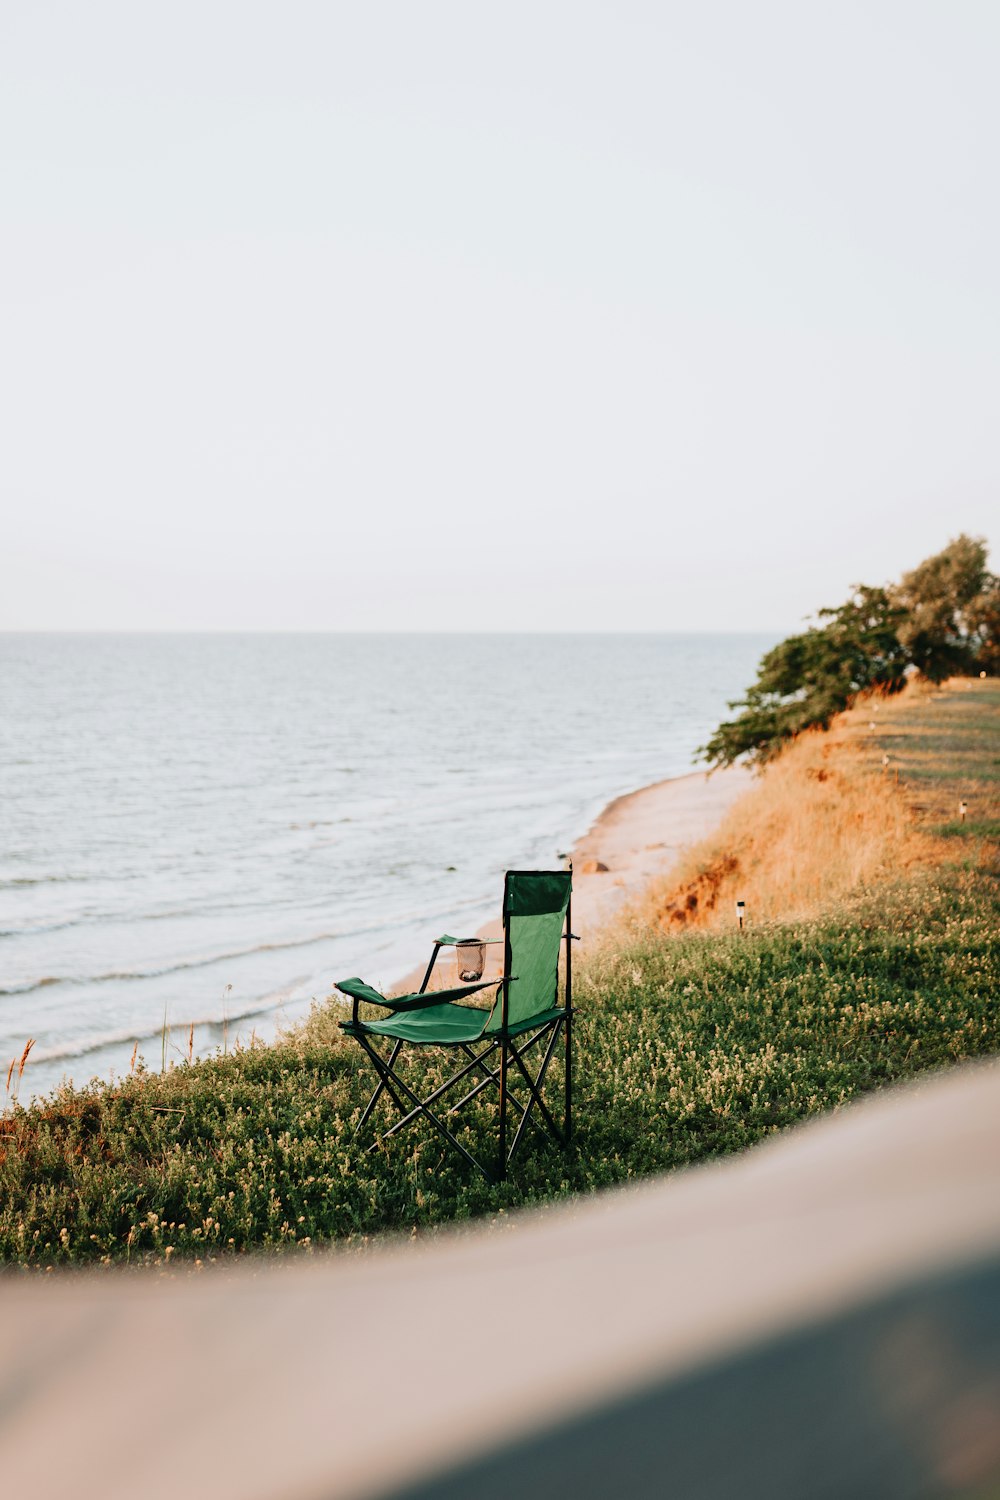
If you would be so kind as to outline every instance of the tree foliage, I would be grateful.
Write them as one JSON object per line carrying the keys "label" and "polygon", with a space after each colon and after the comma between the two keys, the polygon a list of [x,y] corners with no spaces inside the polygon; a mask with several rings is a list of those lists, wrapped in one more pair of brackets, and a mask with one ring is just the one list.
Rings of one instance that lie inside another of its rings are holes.
{"label": "tree foliage", "polygon": [[961,535],[940,552],[904,576],[890,592],[902,615],[898,635],[912,662],[923,675],[934,681],[991,667],[983,659],[985,653],[995,665],[999,645],[997,627],[1000,610],[1000,580],[988,571],[985,540]]}
{"label": "tree foliage", "polygon": [[985,541],[962,535],[888,588],[856,585],[844,605],[819,610],[816,625],[779,643],[762,658],[756,681],[743,699],[730,704],[738,716],[721,723],[699,754],[712,765],[728,765],[742,756],[761,764],[776,755],[786,741],[808,727],[824,727],[862,690],[875,687],[896,692],[913,668],[936,681],[956,673],[1000,670],[1000,579],[988,572]]}

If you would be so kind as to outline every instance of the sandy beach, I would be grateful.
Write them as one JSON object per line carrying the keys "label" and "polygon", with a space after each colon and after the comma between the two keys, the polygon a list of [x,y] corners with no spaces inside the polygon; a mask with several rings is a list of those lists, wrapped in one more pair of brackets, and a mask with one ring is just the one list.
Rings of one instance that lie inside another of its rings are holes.
{"label": "sandy beach", "polygon": [[[594,942],[631,897],[636,896],[649,880],[668,871],[683,849],[711,833],[731,806],[750,786],[754,775],[744,766],[735,766],[711,773],[695,772],[657,782],[611,801],[571,851],[573,866],[572,926],[585,946]],[[442,988],[457,982],[449,953],[442,953],[431,988]],[[398,993],[418,988],[423,976],[423,965],[411,971],[394,989]],[[502,934],[499,916],[478,930],[477,936],[496,941]],[[502,950],[499,946],[490,951],[486,974],[501,972]]]}
{"label": "sandy beach", "polygon": [[683,849],[710,834],[731,806],[752,784],[752,772],[741,765],[709,773],[697,772],[659,782],[612,801],[573,848],[573,923],[584,942],[591,940],[651,878],[668,872]]}

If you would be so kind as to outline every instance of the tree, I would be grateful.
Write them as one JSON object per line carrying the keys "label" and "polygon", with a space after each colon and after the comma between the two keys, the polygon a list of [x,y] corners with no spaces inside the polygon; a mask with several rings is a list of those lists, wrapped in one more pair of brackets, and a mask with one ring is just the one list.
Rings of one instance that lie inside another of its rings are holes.
{"label": "tree", "polygon": [[984,539],[960,535],[939,553],[925,560],[890,591],[893,600],[903,613],[897,633],[911,660],[925,676],[934,681],[975,670],[996,670],[1000,645],[1000,580],[987,569],[987,548]]}
{"label": "tree", "polygon": [[699,754],[714,765],[728,765],[744,754],[759,764],[773,757],[787,740],[808,727],[827,726],[834,715],[844,709],[859,690],[877,685],[893,691],[902,685],[908,659],[896,633],[903,614],[892,602],[886,589],[857,585],[845,605],[821,610],[817,618],[828,622],[782,641],[762,658],[757,680],[744,698],[728,705],[741,710],[737,718],[721,724]]}
{"label": "tree", "polygon": [[973,668],[985,671],[990,675],[1000,675],[1000,578],[992,574],[982,593],[967,606],[966,617],[971,636],[976,644]]}
{"label": "tree", "polygon": [[906,671],[914,667],[933,681],[972,671],[1000,672],[1000,578],[988,571],[985,540],[962,534],[891,586],[879,589],[856,584],[848,601],[837,609],[820,609],[817,619],[827,622],[782,641],[762,658],[757,679],[744,698],[728,705],[740,711],[736,718],[722,723],[698,754],[713,765],[728,765],[743,755],[760,764],[775,756],[787,740],[808,727],[827,727],[833,715],[847,707],[858,691],[877,686],[893,692],[902,685]]}

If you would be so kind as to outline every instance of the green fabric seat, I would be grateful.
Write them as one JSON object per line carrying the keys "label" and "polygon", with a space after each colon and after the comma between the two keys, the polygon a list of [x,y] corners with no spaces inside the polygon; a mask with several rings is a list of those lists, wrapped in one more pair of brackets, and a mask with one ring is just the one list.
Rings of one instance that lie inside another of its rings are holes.
{"label": "green fabric seat", "polygon": [[[417,1013],[379,1022],[366,1022],[364,1028],[369,1033],[403,1040],[418,1044],[446,1046],[456,1043],[479,1040],[484,1034],[484,1022],[489,1020],[490,1012],[484,1012],[476,1008],[452,1004],[446,1004],[438,1007],[429,1007]],[[561,1008],[550,1008],[550,1010],[511,1024],[508,1029],[508,1036],[520,1035],[536,1026],[544,1025],[563,1014]],[[350,1027],[345,1025],[345,1029],[350,1035]]]}
{"label": "green fabric seat", "polygon": [[[433,1124],[460,1153],[492,1180],[503,1177],[535,1109],[555,1139],[567,1145],[571,1128],[571,871],[507,872],[504,889],[503,924],[504,976],[435,992],[427,989],[441,947],[455,946],[457,940],[447,935],[437,940],[420,991],[388,998],[358,977],[338,981],[335,987],[354,1001],[351,1018],[338,1024],[361,1045],[378,1073],[379,1083],[358,1125],[363,1129],[382,1094],[387,1094],[401,1116],[385,1134],[386,1138],[421,1117]],[[449,1112],[454,1113],[491,1084],[499,1088],[500,1173],[490,1172],[449,1130],[430,1107],[456,1083],[475,1075],[476,1083]],[[457,1048],[467,1059],[451,1079],[422,1100],[399,1070],[398,1061],[403,1046]],[[565,1123],[561,1131],[540,1094],[559,1034],[565,1038]],[[527,1052],[544,1041],[548,1043],[535,1078],[524,1063]],[[511,1104],[522,1111],[509,1152],[506,1148],[507,1111]],[[358,1008],[361,1002],[391,1011],[383,1021],[362,1018]],[[516,1084],[528,1088],[526,1104],[508,1085],[508,1064],[514,1064]],[[559,951],[565,941],[564,1001],[559,1005]],[[491,991],[489,1006],[463,1003],[479,991]],[[383,1039],[393,1043],[387,1056],[375,1044]],[[499,1067],[493,1069],[487,1061],[499,1052]]]}
{"label": "green fabric seat", "polygon": [[446,1045],[479,1040],[490,1014],[477,1008],[450,1003],[445,1003],[382,1021],[364,1022],[364,1030],[370,1034],[396,1038],[419,1044]]}

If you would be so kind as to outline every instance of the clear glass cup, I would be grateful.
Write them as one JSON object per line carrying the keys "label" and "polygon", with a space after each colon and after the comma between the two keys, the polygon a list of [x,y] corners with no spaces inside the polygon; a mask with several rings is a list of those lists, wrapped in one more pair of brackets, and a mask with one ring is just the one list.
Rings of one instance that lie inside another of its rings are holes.
{"label": "clear glass cup", "polygon": [[456,966],[459,982],[464,983],[474,982],[482,977],[485,965],[485,944],[477,939],[472,938],[457,941],[455,948]]}

